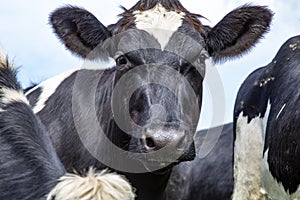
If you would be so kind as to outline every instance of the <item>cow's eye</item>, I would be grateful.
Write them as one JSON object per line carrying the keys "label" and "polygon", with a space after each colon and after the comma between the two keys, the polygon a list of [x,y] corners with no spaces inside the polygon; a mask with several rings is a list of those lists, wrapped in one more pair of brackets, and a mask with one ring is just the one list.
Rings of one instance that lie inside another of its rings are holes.
{"label": "cow's eye", "polygon": [[127,59],[125,55],[121,55],[119,56],[115,59],[117,66],[123,65],[127,64]]}

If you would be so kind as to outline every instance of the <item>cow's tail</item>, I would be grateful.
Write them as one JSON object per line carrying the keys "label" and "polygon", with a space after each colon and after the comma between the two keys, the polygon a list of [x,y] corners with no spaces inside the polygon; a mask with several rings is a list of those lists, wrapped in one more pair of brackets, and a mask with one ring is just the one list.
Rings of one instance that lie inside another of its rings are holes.
{"label": "cow's tail", "polygon": [[59,179],[59,183],[55,187],[50,193],[48,197],[48,200],[54,199],[57,200],[86,199],[103,200],[134,200],[135,196],[132,186],[129,183],[124,177],[115,173],[111,173],[106,170],[96,173],[94,169],[90,168],[88,172],[85,177],[74,174],[67,174]]}

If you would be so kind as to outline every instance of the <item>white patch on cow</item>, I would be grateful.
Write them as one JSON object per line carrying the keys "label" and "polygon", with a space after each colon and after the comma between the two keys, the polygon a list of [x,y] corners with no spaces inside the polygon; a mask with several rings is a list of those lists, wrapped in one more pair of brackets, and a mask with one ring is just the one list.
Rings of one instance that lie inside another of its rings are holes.
{"label": "white patch on cow", "polygon": [[182,21],[186,13],[182,12],[168,11],[159,3],[154,8],[144,11],[134,11],[133,13],[135,16],[135,20],[136,26],[138,29],[145,30],[156,38],[160,44],[162,49],[164,49],[172,35],[182,24]]}
{"label": "white patch on cow", "polygon": [[116,66],[115,58],[114,60],[112,57],[108,57],[108,59],[106,60],[90,60],[86,59],[83,64],[81,68],[81,69],[96,70],[106,69],[110,69]]}
{"label": "white patch on cow", "polygon": [[55,187],[49,194],[47,200],[55,199],[56,200],[70,200],[81,199],[104,200],[132,200],[136,197],[131,186],[125,178],[115,173],[108,173],[105,169],[99,173],[95,173],[93,169],[90,169],[85,178],[78,175],[72,174],[68,174],[60,178],[58,183]]}
{"label": "white patch on cow", "polygon": [[300,198],[300,188],[298,185],[298,188],[296,192],[292,194],[291,195],[291,199],[294,200],[299,200]]}
{"label": "white patch on cow", "polygon": [[[16,102],[20,102],[25,103],[29,105],[29,101],[28,100],[25,96],[23,92],[23,91],[10,88],[3,86],[0,90],[3,96],[1,97],[0,102],[4,104],[8,104]],[[13,66],[8,64],[7,63],[7,58],[1,45],[0,43],[0,59],[1,67],[6,68],[10,70],[13,70]],[[3,109],[0,110],[1,111],[3,111]]]}
{"label": "white patch on cow", "polygon": [[0,63],[4,63],[5,65],[6,61],[6,56],[3,49],[2,45],[0,43]]}
{"label": "white patch on cow", "polygon": [[268,148],[264,155],[262,163],[262,179],[263,189],[265,192],[265,198],[268,200],[268,199],[277,200],[299,200],[300,198],[300,189],[299,186],[296,192],[291,194],[287,191],[286,192],[282,184],[283,183],[278,182],[273,176],[270,171],[268,161],[267,162],[268,158],[269,149]]}
{"label": "white patch on cow", "polygon": [[279,200],[293,200],[290,196],[284,189],[284,188],[282,184],[277,182],[277,181],[272,175],[269,169],[269,165],[267,161],[268,160],[268,156],[269,148],[265,153],[262,162],[262,173],[261,171],[262,177],[262,182],[263,188],[265,191],[266,192],[265,197],[266,199]]}
{"label": "white patch on cow", "polygon": [[292,44],[291,45],[290,43],[289,48],[293,50],[291,51],[294,51],[298,49],[299,48],[300,50],[300,46],[296,43]]}
{"label": "white patch on cow", "polygon": [[243,116],[243,113],[241,113],[238,118],[237,122],[236,131],[236,137],[234,149],[234,185],[233,200],[242,200],[240,199],[254,200],[261,199],[262,197],[261,189],[262,185],[261,180],[261,166],[263,147],[263,132],[262,121],[260,117],[253,118],[249,124],[248,121],[248,117]]}
{"label": "white patch on cow", "polygon": [[76,71],[79,69],[74,69],[61,74],[60,74],[45,81],[33,88],[26,93],[26,96],[38,88],[40,88],[42,89],[42,93],[40,95],[38,100],[36,104],[33,108],[34,113],[37,113],[41,111],[44,107],[46,102],[51,95],[55,92],[57,88],[64,80],[70,76]]}
{"label": "white patch on cow", "polygon": [[286,105],[285,103],[280,110],[276,117],[276,121],[277,120],[284,109]]}
{"label": "white patch on cow", "polygon": [[0,89],[1,93],[3,93],[3,97],[1,97],[1,103],[6,104],[8,104],[16,102],[20,102],[25,103],[29,105],[29,102],[25,96],[22,90],[17,90],[9,88],[4,87]]}
{"label": "white patch on cow", "polygon": [[265,140],[265,136],[267,129],[267,125],[270,112],[271,108],[270,98],[268,101],[266,110],[264,116],[262,120],[263,124],[263,140],[264,138],[263,142]]}

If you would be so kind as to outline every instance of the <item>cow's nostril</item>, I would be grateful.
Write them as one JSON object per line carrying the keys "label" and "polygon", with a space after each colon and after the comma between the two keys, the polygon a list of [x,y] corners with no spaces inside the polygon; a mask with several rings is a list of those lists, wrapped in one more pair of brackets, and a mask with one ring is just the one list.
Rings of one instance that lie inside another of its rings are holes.
{"label": "cow's nostril", "polygon": [[145,139],[147,140],[145,142],[147,143],[145,144],[148,149],[154,149],[155,147],[155,143],[153,139],[149,137]]}
{"label": "cow's nostril", "polygon": [[144,149],[148,152],[156,151],[162,149],[166,147],[166,151],[171,151],[179,153],[181,153],[186,150],[189,140],[189,132],[185,130],[178,129],[178,130],[171,127],[157,126],[159,127],[144,128],[142,137],[140,139],[143,150]]}

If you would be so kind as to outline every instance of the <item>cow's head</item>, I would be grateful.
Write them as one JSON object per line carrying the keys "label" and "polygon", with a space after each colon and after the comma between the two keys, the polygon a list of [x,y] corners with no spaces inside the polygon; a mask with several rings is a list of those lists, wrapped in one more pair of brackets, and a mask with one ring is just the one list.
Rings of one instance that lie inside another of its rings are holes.
{"label": "cow's head", "polygon": [[124,9],[120,19],[117,23],[106,27],[87,11],[81,8],[69,6],[59,8],[51,14],[50,20],[55,32],[69,50],[83,58],[93,60],[99,58],[106,58],[110,57],[115,59],[114,72],[115,91],[112,104],[115,111],[114,116],[119,124],[126,124],[121,128],[132,135],[128,149],[133,152],[150,153],[165,149],[164,154],[149,158],[154,163],[166,162],[167,163],[191,160],[195,157],[193,138],[199,118],[202,101],[202,84],[205,72],[206,62],[209,57],[216,62],[239,56],[248,50],[268,31],[272,13],[265,7],[245,5],[233,11],[227,15],[213,28],[204,25],[200,22],[201,16],[188,11],[176,0],[141,0],[129,10]]}

